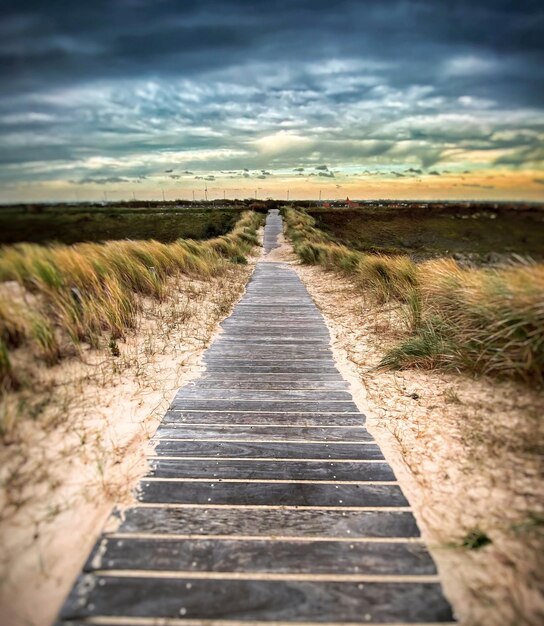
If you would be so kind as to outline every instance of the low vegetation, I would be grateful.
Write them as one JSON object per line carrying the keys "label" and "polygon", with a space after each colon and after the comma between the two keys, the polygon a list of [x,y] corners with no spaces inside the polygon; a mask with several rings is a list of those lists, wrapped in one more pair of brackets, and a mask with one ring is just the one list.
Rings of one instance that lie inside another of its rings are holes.
{"label": "low vegetation", "polygon": [[327,269],[345,273],[356,283],[382,302],[397,301],[401,306],[412,336],[383,357],[382,366],[390,368],[415,367],[444,367],[519,379],[540,387],[544,381],[544,265],[528,261],[513,266],[498,268],[463,268],[451,257],[416,263],[407,256],[365,253],[335,242],[316,225],[314,218],[303,212],[286,208],[285,215],[288,234],[298,255],[304,263],[320,265]]}
{"label": "low vegetation", "polygon": [[404,254],[418,260],[423,260],[443,256],[452,256],[467,264],[495,264],[515,255],[528,256],[534,259],[544,259],[544,209],[538,205],[511,205],[500,203],[405,203],[383,202],[364,205],[358,208],[312,208],[307,211],[316,221],[316,225],[337,242],[363,252],[375,252],[385,254]]}
{"label": "low vegetation", "polygon": [[74,207],[37,205],[28,206],[0,207],[0,244],[8,245],[22,242],[48,244],[52,242],[71,244],[82,242],[103,242],[113,240],[130,239],[135,240],[152,239],[166,243],[174,242],[180,238],[202,240],[223,235],[230,231],[241,215],[243,207],[221,208],[204,207],[200,208],[184,208],[172,206],[139,207],[121,206],[80,206]]}
{"label": "low vegetation", "polygon": [[262,222],[262,215],[250,211],[243,213],[229,234],[202,241],[179,239],[169,245],[152,240],[138,241],[126,240],[103,243],[82,243],[70,246],[59,244],[45,246],[27,243],[4,247],[0,253],[0,315],[0,384],[4,389],[15,388],[28,382],[24,380],[24,368],[15,367],[12,355],[22,346],[30,347],[35,355],[50,365],[56,364],[65,355],[77,353],[82,345],[107,346],[113,353],[117,340],[134,327],[140,306],[140,296],[160,300],[164,298],[169,276],[180,274],[197,278],[216,276],[224,271],[229,262],[245,263],[247,254],[258,241],[257,230]]}

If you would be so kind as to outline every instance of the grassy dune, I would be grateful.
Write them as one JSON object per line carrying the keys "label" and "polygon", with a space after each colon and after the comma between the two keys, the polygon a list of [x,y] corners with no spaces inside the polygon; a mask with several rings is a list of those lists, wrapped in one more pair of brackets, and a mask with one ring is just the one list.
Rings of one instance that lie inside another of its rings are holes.
{"label": "grassy dune", "polygon": [[364,253],[334,242],[322,231],[315,226],[315,220],[307,214],[287,208],[285,214],[288,234],[298,255],[304,263],[320,265],[327,269],[343,272],[363,289],[370,292],[381,302],[396,301],[402,305],[407,324],[412,332],[411,337],[385,356],[381,365],[390,368],[413,367],[444,367],[525,380],[539,387],[544,381],[544,264],[531,263],[505,268],[466,269],[461,267],[450,257],[416,264],[406,256],[391,256]]}
{"label": "grassy dune", "polygon": [[257,230],[263,219],[262,215],[245,211],[229,234],[201,242],[181,239],[167,245],[154,240],[140,241],[114,241],[101,244],[52,245],[20,244],[3,248],[0,253],[0,282],[6,283],[0,291],[0,384],[5,388],[15,388],[22,383],[21,374],[12,364],[11,353],[23,345],[28,345],[35,355],[51,365],[56,363],[67,353],[71,353],[83,343],[96,347],[105,343],[114,353],[117,340],[134,327],[139,308],[139,295],[160,300],[164,297],[168,278],[178,273],[196,277],[220,275],[228,262],[244,263],[246,255],[257,242]]}

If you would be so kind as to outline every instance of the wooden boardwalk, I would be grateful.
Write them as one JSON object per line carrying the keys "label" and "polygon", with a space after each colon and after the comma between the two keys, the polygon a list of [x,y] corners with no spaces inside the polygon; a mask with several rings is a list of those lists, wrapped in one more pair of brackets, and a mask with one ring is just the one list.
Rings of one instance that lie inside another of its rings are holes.
{"label": "wooden boardwalk", "polygon": [[[333,360],[327,327],[301,281],[287,263],[258,262],[247,292],[223,326],[224,331],[205,354],[206,372],[195,382],[180,389],[156,433],[149,459],[150,470],[137,489],[137,505],[116,512],[98,541],[62,610],[59,624],[100,624],[104,626],[147,626],[152,624],[215,625],[290,623],[306,624],[441,624],[453,621],[450,608],[443,596],[435,565],[421,539],[412,513],[393,472],[369,432]],[[266,252],[273,248],[282,220],[274,211],[268,218],[264,239]]]}

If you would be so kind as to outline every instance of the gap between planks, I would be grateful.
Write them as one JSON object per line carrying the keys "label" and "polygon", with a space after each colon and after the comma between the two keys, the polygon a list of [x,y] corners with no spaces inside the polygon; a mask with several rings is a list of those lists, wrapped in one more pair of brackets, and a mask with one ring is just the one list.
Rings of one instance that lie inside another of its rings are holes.
{"label": "gap between planks", "polygon": [[320,444],[327,448],[332,445],[377,445],[375,441],[348,441],[336,440],[330,443],[325,443],[325,440],[296,440],[282,439],[276,440],[256,439],[219,438],[201,438],[191,437],[189,438],[154,438],[149,440],[149,445],[157,445],[163,442],[191,442],[230,443],[252,443],[297,444],[309,445]]}
{"label": "gap between planks", "polygon": [[195,409],[169,408],[167,412],[170,413],[218,413],[229,413],[254,414],[273,413],[279,415],[289,415],[293,414],[310,415],[339,415],[343,416],[354,415],[359,415],[364,418],[366,416],[359,411],[348,411],[344,412],[332,411],[319,411],[315,410],[305,411],[298,410],[292,411],[271,411],[267,410],[259,411],[243,409],[243,410],[230,409],[226,410],[204,409]]}
{"label": "gap between planks", "polygon": [[336,582],[383,583],[408,583],[435,584],[440,582],[439,575],[375,575],[353,574],[315,574],[247,572],[205,572],[169,570],[132,570],[128,569],[110,570],[97,569],[92,571],[93,576],[107,578],[178,579],[223,580],[283,581]]}
{"label": "gap between planks", "polygon": [[224,541],[255,541],[278,542],[302,542],[306,543],[319,542],[364,543],[405,543],[424,544],[423,539],[419,537],[347,537],[321,536],[259,535],[227,535],[179,534],[157,533],[113,531],[115,532],[104,533],[104,538],[116,540],[135,539],[141,539],[152,540],[156,539],[165,540]]}
{"label": "gap between planks", "polygon": [[314,480],[278,479],[248,479],[242,478],[238,479],[228,478],[207,478],[159,477],[144,477],[141,482],[146,483],[152,482],[156,483],[165,482],[174,483],[178,482],[183,483],[210,483],[212,487],[217,483],[228,484],[232,483],[255,484],[304,484],[327,485],[373,485],[390,486],[399,485],[398,481],[393,480],[389,481],[368,481],[322,480],[318,481]]}
{"label": "gap between planks", "polygon": [[336,622],[284,621],[271,621],[253,620],[249,622],[245,620],[199,619],[144,617],[124,617],[103,615],[98,616],[78,618],[76,623],[100,626],[289,626],[373,626],[455,626],[455,622],[375,622],[370,621],[354,622]]}
{"label": "gap between planks", "polygon": [[203,456],[176,456],[171,454],[167,455],[162,455],[148,454],[145,459],[170,460],[181,460],[185,461],[189,460],[202,461],[245,461],[260,462],[264,461],[281,462],[307,462],[338,463],[343,462],[352,463],[365,462],[387,463],[386,459],[344,459],[322,458],[316,458],[308,459],[303,457],[289,458],[247,457],[213,456],[209,457]]}
{"label": "gap between planks", "polygon": [[314,505],[316,506],[302,505],[261,505],[229,504],[219,504],[207,503],[203,504],[189,503],[165,503],[139,502],[127,506],[131,509],[145,508],[186,509],[210,509],[233,510],[296,510],[319,511],[334,511],[343,513],[348,512],[412,512],[411,507],[402,505],[396,506],[346,506],[342,507],[330,505],[326,506]]}
{"label": "gap between planks", "polygon": [[271,423],[262,424],[256,423],[233,423],[229,424],[219,423],[184,422],[179,422],[160,424],[160,428],[184,428],[188,426],[201,428],[205,430],[211,428],[219,428],[227,430],[233,428],[251,428],[256,427],[260,428],[311,429],[319,428],[328,429],[339,429],[367,430],[363,425],[324,425],[320,424],[316,425],[281,424]]}

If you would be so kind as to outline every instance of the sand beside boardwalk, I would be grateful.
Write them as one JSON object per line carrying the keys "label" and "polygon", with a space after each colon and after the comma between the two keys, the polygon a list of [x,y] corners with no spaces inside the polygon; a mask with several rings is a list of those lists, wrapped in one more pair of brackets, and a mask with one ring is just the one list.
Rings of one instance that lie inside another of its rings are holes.
{"label": "sand beside boardwalk", "polygon": [[[136,480],[146,471],[145,454],[147,440],[151,437],[177,389],[201,372],[200,358],[217,331],[219,322],[226,317],[242,293],[254,265],[255,258],[246,266],[232,266],[225,275],[205,281],[183,278],[172,279],[168,298],[162,303],[146,300],[138,329],[123,342],[117,342],[121,355],[116,357],[106,351],[86,351],[81,359],[68,359],[53,368],[36,367],[33,373],[36,398],[30,404],[33,415],[19,411],[17,418],[20,422],[0,452],[1,507],[0,526],[0,624],[12,626],[46,626],[52,622],[96,539],[113,504],[129,501]],[[13,394],[4,409],[16,411],[20,396]]]}
{"label": "sand beside boardwalk", "polygon": [[[356,402],[368,416],[368,428],[380,444],[413,507],[424,537],[438,565],[446,594],[452,603],[462,626],[539,626],[544,623],[544,549],[543,447],[542,395],[519,384],[444,372],[415,370],[384,372],[374,369],[387,349],[406,336],[402,315],[396,305],[379,305],[356,289],[347,279],[319,268],[299,265],[284,247],[285,257],[291,261],[325,317],[331,333],[333,351],[340,369],[350,383]],[[484,532],[492,542],[474,551],[463,545],[470,533]]]}
{"label": "sand beside boardwalk", "polygon": [[[330,330],[334,356],[359,406],[368,416],[368,427],[383,449],[414,509],[424,537],[438,564],[446,592],[463,626],[540,626],[544,621],[544,570],[542,566],[544,515],[542,496],[542,396],[520,385],[435,371],[378,372],[375,368],[385,351],[407,335],[399,305],[379,305],[339,275],[299,264],[285,241],[265,259],[292,263],[323,313]],[[148,301],[138,333],[120,345],[121,357],[88,352],[84,364],[75,359],[43,373],[57,379],[43,412],[23,423],[12,443],[1,451],[3,499],[0,523],[0,624],[35,626],[50,624],[98,534],[113,502],[129,502],[135,481],[145,471],[144,450],[176,388],[199,374],[199,359],[215,331],[241,293],[252,267],[233,268],[229,275],[209,282],[183,280],[172,287],[170,299],[160,305]],[[492,542],[476,551],[461,545],[470,532],[484,532]]]}

